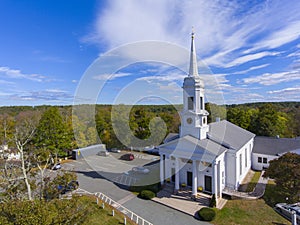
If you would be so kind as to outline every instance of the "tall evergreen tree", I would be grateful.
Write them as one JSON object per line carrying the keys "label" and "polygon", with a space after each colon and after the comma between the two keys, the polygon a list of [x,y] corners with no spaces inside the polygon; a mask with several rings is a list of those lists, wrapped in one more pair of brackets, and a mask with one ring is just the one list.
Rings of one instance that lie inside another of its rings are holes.
{"label": "tall evergreen tree", "polygon": [[60,113],[57,107],[51,107],[44,112],[42,116],[36,131],[36,134],[34,138],[35,147],[46,148],[51,151],[52,154],[55,154],[56,158],[59,156],[66,156],[67,154],[66,150],[70,149],[72,143],[71,136],[68,132],[67,126],[63,121]]}

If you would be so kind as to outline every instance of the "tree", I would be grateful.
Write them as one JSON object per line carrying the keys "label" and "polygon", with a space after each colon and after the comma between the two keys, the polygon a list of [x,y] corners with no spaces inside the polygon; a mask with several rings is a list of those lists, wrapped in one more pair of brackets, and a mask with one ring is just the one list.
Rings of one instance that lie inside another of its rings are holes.
{"label": "tree", "polygon": [[267,177],[275,179],[276,184],[281,192],[279,194],[283,196],[284,198],[288,198],[288,201],[292,203],[300,201],[300,155],[293,153],[287,153],[277,159],[272,160],[263,177]]}
{"label": "tree", "polygon": [[249,127],[251,123],[251,112],[249,109],[245,108],[236,107],[234,108],[230,108],[227,113],[227,117],[228,121],[232,122],[233,123],[238,126],[242,127],[244,129],[249,129]]}
{"label": "tree", "polygon": [[33,112],[29,111],[27,112],[22,112],[18,114],[15,118],[16,122],[15,127],[15,132],[14,136],[15,142],[17,148],[20,153],[21,165],[22,175],[23,173],[23,178],[27,188],[28,199],[32,201],[32,197],[31,186],[28,176],[28,172],[30,171],[30,161],[28,161],[28,159],[30,154],[26,151],[25,146],[30,142],[34,135],[39,119],[39,113],[37,112]]}
{"label": "tree", "polygon": [[259,107],[259,111],[252,121],[250,126],[249,129],[257,135],[264,136],[274,136],[279,135],[284,137],[287,132],[287,125],[288,119],[287,115],[283,112],[279,112],[273,104],[266,104]]}
{"label": "tree", "polygon": [[0,132],[1,140],[3,144],[9,144],[7,143],[13,140],[14,126],[14,121],[13,117],[6,113],[5,113],[1,115],[0,116]]}
{"label": "tree", "polygon": [[34,163],[36,164],[39,171],[40,180],[39,183],[40,184],[39,195],[40,201],[43,197],[45,178],[45,171],[49,165],[50,163],[51,156],[51,152],[45,148],[35,148],[32,154],[33,156]]}
{"label": "tree", "polygon": [[72,143],[71,136],[69,135],[68,130],[66,125],[63,121],[60,113],[57,107],[51,107],[44,112],[38,125],[36,134],[34,138],[34,143],[37,148],[46,148],[50,150],[56,157],[56,162],[58,156],[66,156],[66,150],[72,147]]}

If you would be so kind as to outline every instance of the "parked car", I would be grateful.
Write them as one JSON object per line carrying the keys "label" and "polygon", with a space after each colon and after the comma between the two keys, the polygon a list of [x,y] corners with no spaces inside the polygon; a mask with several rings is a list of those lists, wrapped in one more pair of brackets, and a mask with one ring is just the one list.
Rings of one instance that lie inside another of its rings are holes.
{"label": "parked car", "polygon": [[116,148],[112,148],[111,151],[112,152],[117,153],[121,153],[121,150],[120,150]]}
{"label": "parked car", "polygon": [[52,168],[52,170],[57,170],[61,169],[61,165],[62,164],[59,163],[55,164]]}
{"label": "parked car", "polygon": [[62,185],[58,185],[57,188],[59,192],[59,193],[63,194],[67,194],[65,193],[76,190],[79,186],[79,182],[77,180],[73,180],[69,182],[66,186]]}
{"label": "parked car", "polygon": [[142,166],[137,166],[139,167],[134,167],[133,166],[132,171],[139,173],[146,174],[150,172],[150,170]]}
{"label": "parked car", "polygon": [[127,153],[129,154],[125,154],[120,157],[120,159],[124,160],[131,161],[134,159],[134,155],[131,153]]}
{"label": "parked car", "polygon": [[101,151],[96,154],[99,156],[109,156],[110,155],[109,152],[105,151]]}
{"label": "parked car", "polygon": [[297,203],[291,204],[283,203],[279,203],[275,205],[275,210],[279,212],[282,215],[290,220],[292,219],[292,211],[295,211],[298,225],[300,222],[300,202]]}

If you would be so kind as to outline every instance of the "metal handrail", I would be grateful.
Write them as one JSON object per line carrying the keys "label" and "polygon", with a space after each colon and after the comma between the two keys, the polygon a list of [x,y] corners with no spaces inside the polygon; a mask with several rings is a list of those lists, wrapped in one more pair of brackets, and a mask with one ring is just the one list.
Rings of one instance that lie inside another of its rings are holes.
{"label": "metal handrail", "polygon": [[138,224],[145,225],[153,225],[153,224],[139,216],[135,213],[131,211],[128,209],[104,194],[100,192],[98,192],[92,193],[87,191],[80,188],[76,190],[76,193],[82,193],[83,191],[83,194],[94,195],[101,200],[106,203],[113,207],[119,211],[123,214],[127,216],[133,221]]}

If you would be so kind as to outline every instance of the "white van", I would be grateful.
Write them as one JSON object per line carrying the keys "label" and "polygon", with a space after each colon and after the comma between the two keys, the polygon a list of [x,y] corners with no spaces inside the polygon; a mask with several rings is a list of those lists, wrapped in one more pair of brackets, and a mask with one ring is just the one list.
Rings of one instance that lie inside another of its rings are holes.
{"label": "white van", "polygon": [[109,156],[110,155],[109,152],[105,151],[101,151],[96,154],[99,156]]}

